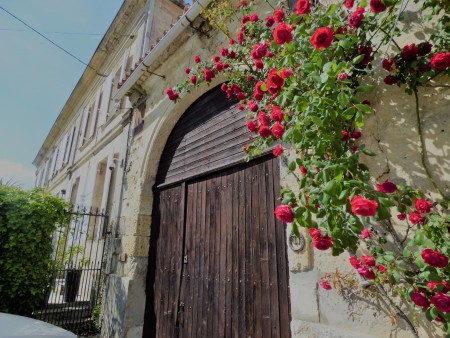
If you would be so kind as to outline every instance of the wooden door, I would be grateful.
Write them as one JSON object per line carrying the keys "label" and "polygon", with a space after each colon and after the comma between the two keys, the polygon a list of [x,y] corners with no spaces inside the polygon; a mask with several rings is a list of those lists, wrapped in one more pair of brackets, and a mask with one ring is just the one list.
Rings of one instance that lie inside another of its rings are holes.
{"label": "wooden door", "polygon": [[243,163],[242,145],[248,142],[245,126],[245,113],[237,109],[235,103],[228,101],[220,89],[213,89],[189,108],[175,127],[167,142],[159,165],[154,198],[147,284],[147,298],[144,329],[144,337],[214,338],[219,337],[253,338],[268,337],[290,337],[290,314],[285,225],[276,219],[274,213],[280,188],[279,160],[271,155],[259,158],[247,163]]}

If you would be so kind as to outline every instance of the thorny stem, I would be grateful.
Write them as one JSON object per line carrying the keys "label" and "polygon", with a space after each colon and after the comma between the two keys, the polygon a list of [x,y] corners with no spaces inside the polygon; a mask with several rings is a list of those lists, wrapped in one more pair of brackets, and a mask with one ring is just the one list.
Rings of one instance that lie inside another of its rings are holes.
{"label": "thorny stem", "polygon": [[396,314],[400,316],[406,323],[416,338],[419,338],[418,332],[410,320],[407,316],[392,300],[388,295],[385,290],[382,286],[378,284],[374,284],[385,299],[387,299],[391,306],[396,309]]}
{"label": "thorny stem", "polygon": [[445,201],[449,201],[449,199],[438,186],[432,176],[426,163],[425,150],[424,138],[423,138],[420,114],[419,104],[418,91],[416,87],[414,90],[416,109],[417,126],[418,130],[420,152],[422,165],[428,177],[436,190],[438,191]]}

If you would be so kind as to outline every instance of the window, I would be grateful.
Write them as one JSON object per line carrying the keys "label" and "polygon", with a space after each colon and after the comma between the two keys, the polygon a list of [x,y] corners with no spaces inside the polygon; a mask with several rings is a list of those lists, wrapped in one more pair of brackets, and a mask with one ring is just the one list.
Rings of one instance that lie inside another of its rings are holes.
{"label": "window", "polygon": [[144,119],[146,106],[146,102],[144,101],[138,105],[134,110],[134,126],[133,133],[134,131],[134,136],[138,135],[143,129],[144,123]]}
{"label": "window", "polygon": [[113,115],[121,108],[123,104],[124,98],[121,99],[119,103],[113,102],[113,98],[114,96],[117,92],[119,88],[119,83],[121,80],[122,67],[119,67],[113,79],[111,86],[111,95],[110,99],[111,101],[110,106],[110,110],[109,108],[107,119],[111,117]]}
{"label": "window", "polygon": [[101,112],[101,108],[102,102],[103,92],[100,92],[98,100],[96,114],[94,123],[93,128],[93,135],[97,134],[96,133],[97,126],[98,124],[99,116]]}

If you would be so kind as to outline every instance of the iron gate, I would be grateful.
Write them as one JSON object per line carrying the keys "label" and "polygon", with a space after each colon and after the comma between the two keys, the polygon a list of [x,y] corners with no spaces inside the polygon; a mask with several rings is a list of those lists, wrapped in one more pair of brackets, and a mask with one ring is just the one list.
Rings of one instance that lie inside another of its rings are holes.
{"label": "iron gate", "polygon": [[66,224],[61,225],[53,235],[52,241],[53,245],[53,265],[51,269],[51,275],[45,295],[42,309],[34,314],[39,319],[60,326],[75,332],[85,331],[92,327],[93,310],[100,304],[105,276],[106,252],[105,248],[109,247],[110,233],[108,226],[108,216],[97,209],[77,207],[68,211],[68,220]]}

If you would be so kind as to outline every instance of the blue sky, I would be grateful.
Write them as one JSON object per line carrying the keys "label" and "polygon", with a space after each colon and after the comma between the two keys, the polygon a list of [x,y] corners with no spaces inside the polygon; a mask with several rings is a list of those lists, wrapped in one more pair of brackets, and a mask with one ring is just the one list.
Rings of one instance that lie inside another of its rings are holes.
{"label": "blue sky", "polygon": [[[84,70],[85,66],[60,50],[0,9],[0,73],[2,77],[0,84],[0,100],[1,104],[0,117],[0,179],[17,183],[26,189],[32,187],[34,182],[34,169],[32,162],[45,138]],[[95,50],[119,9],[124,0],[0,0],[0,6],[12,13],[85,62],[89,62]]]}

